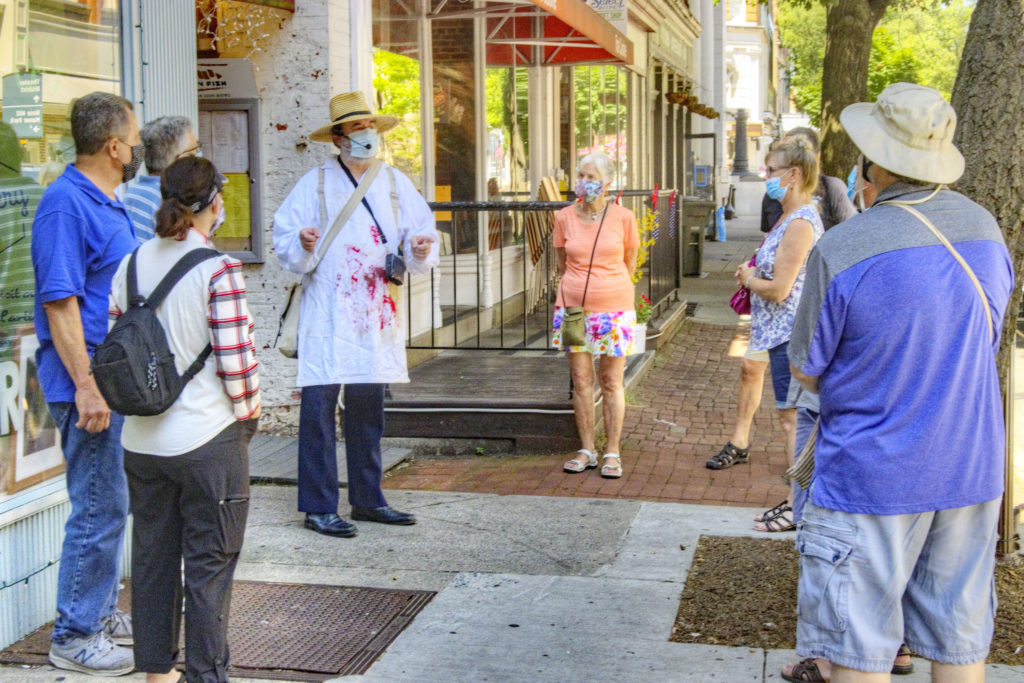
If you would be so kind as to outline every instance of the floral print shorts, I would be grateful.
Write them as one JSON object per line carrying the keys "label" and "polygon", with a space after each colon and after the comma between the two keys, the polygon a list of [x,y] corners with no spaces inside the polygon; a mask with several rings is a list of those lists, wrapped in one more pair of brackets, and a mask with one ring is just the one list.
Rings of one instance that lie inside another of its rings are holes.
{"label": "floral print shorts", "polygon": [[616,357],[633,355],[636,324],[636,314],[634,310],[627,311],[595,313],[585,312],[585,336],[586,344],[582,346],[563,347],[561,343],[561,327],[565,308],[555,307],[553,322],[553,346],[562,350],[577,352],[587,352],[597,355],[606,355]]}

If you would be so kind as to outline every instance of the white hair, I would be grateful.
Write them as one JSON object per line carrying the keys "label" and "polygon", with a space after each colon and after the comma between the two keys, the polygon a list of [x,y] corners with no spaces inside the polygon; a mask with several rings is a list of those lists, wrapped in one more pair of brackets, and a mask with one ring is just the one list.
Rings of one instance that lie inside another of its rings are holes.
{"label": "white hair", "polygon": [[581,172],[584,166],[591,164],[595,167],[599,174],[603,183],[612,183],[615,179],[615,170],[612,162],[608,155],[602,152],[592,152],[582,157],[577,164],[577,172]]}

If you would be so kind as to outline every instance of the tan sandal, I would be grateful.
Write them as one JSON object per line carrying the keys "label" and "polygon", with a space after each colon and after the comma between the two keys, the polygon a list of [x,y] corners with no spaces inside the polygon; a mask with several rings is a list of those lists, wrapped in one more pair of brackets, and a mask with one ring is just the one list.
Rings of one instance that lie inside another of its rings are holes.
{"label": "tan sandal", "polygon": [[596,454],[586,449],[580,449],[576,452],[584,456],[572,459],[566,462],[563,467],[564,471],[574,473],[579,473],[583,472],[587,469],[596,468],[598,463]]}
{"label": "tan sandal", "polygon": [[607,453],[603,455],[603,458],[606,462],[610,457],[619,460],[619,464],[615,465],[608,464],[604,464],[601,470],[601,476],[605,478],[619,478],[622,476],[621,457],[615,453]]}

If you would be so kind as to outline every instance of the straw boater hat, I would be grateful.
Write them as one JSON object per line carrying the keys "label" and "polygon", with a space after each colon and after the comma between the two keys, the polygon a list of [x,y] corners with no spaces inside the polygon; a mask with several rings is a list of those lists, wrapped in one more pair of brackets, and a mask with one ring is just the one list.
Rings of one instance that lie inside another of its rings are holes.
{"label": "straw boater hat", "polygon": [[875,103],[858,103],[847,106],[840,115],[841,123],[855,144],[868,159],[895,174],[921,181],[945,184],[955,182],[963,173],[965,165],[963,156],[952,143],[957,119],[955,111],[936,90],[910,83],[895,83],[885,88],[879,95]]}
{"label": "straw boater hat", "polygon": [[315,131],[309,136],[311,140],[325,142],[332,142],[332,128],[342,123],[370,119],[375,120],[377,125],[376,130],[380,133],[390,130],[398,124],[398,119],[391,116],[373,114],[362,92],[358,91],[338,94],[331,99],[329,104],[331,122]]}

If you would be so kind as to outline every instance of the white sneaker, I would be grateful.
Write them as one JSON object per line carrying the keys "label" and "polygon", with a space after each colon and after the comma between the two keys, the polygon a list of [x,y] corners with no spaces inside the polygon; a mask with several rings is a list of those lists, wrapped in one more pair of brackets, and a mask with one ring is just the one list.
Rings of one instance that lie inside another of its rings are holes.
{"label": "white sneaker", "polygon": [[51,642],[49,661],[57,668],[81,672],[97,676],[119,676],[131,673],[134,668],[134,657],[131,649],[116,645],[105,631],[101,631],[88,637],[72,638],[62,644]]}
{"label": "white sneaker", "polygon": [[130,616],[122,611],[116,610],[105,620],[104,625],[103,632],[107,634],[116,645],[133,645],[133,640],[132,621]]}

